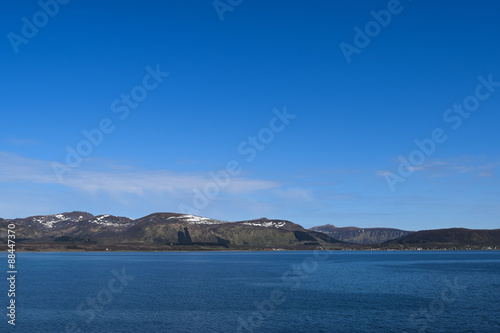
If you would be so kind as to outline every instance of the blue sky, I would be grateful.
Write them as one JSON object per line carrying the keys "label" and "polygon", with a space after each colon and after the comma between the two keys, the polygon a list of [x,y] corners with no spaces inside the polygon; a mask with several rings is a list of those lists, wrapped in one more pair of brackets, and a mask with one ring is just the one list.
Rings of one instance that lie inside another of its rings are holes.
{"label": "blue sky", "polygon": [[[0,23],[3,40],[0,44],[1,90],[0,106],[3,111],[0,135],[0,217],[10,218],[77,210],[137,218],[153,212],[187,212],[224,220],[238,220],[262,217],[287,219],[308,227],[330,223],[337,226],[390,227],[414,230],[454,227],[498,228],[500,219],[499,155],[500,83],[499,3],[495,1],[349,1],[219,1],[217,10],[211,1],[61,1],[8,1],[4,3]],[[453,107],[468,102],[467,110]],[[422,149],[414,141],[428,143]],[[83,131],[94,134],[91,141]],[[409,163],[401,167],[401,157]],[[68,161],[68,149],[74,153]]]}

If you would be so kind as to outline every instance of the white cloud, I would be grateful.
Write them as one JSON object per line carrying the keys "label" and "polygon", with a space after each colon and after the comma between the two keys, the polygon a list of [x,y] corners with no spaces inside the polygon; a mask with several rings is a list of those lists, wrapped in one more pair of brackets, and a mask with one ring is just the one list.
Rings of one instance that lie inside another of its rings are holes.
{"label": "white cloud", "polygon": [[478,177],[494,177],[494,172],[490,170],[488,171],[483,171],[478,174]]}
{"label": "white cloud", "polygon": [[[136,169],[130,166],[124,166],[102,171],[92,171],[85,169],[81,166],[70,173],[65,174],[63,182],[59,182],[52,169],[51,162],[47,161],[25,158],[15,154],[0,151],[0,182],[8,183],[17,182],[27,182],[43,184],[58,184],[82,191],[94,193],[99,192],[106,192],[114,195],[127,194],[141,195],[147,192],[157,193],[180,194],[192,193],[192,189],[202,189],[208,183],[215,182],[207,173],[185,173],[162,170],[149,171]],[[280,187],[279,183],[272,181],[239,177],[232,177],[229,185],[221,187],[221,191],[234,194],[255,192]]]}
{"label": "white cloud", "polygon": [[[417,172],[421,172],[432,178],[452,176],[462,174],[474,174],[480,177],[489,177],[493,176],[493,170],[499,167],[500,163],[496,162],[492,163],[480,164],[479,158],[461,157],[460,158],[452,159],[446,161],[442,160],[431,160],[419,166],[412,166],[408,168],[410,171]],[[380,170],[376,171],[376,176],[383,177],[387,176],[395,172],[385,170]]]}

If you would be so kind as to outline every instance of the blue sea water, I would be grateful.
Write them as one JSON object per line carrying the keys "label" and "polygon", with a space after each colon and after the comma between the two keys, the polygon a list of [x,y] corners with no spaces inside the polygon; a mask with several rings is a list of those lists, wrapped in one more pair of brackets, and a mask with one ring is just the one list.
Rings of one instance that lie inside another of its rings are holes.
{"label": "blue sea water", "polygon": [[[0,284],[3,313],[0,332],[273,332],[500,332],[500,251],[384,252],[373,251],[293,252],[272,252],[98,253],[18,253],[16,291],[16,328],[7,323],[8,284],[4,278]],[[0,258],[7,276],[7,254],[1,253]]]}

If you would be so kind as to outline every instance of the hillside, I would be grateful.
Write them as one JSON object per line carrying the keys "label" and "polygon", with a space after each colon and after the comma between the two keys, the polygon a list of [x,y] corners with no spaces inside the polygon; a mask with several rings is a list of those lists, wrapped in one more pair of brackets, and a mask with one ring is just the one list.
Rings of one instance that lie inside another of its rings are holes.
{"label": "hillside", "polygon": [[310,228],[310,230],[321,232],[341,241],[349,243],[362,244],[376,244],[399,238],[412,233],[411,231],[406,231],[397,229],[385,228],[368,228],[346,227],[338,227],[329,224]]}
{"label": "hillside", "polygon": [[490,248],[500,247],[500,229],[490,230],[476,230],[461,228],[427,230],[415,232],[398,239],[389,241],[382,245],[385,247],[400,248],[410,248],[419,247],[423,249],[432,249],[430,248],[441,249],[445,248],[452,249],[474,249],[492,247]]}
{"label": "hillside", "polygon": [[315,227],[308,230],[297,224],[286,220],[262,218],[251,220],[229,222],[198,216],[173,213],[156,213],[137,219],[108,215],[94,215],[84,212],[72,212],[53,215],[34,216],[15,219],[0,219],[0,243],[7,243],[7,226],[15,223],[16,249],[21,250],[43,251],[88,250],[92,251],[121,250],[167,251],[218,250],[226,249],[239,250],[283,249],[292,250],[303,250],[320,248],[333,250],[348,249],[352,250],[387,249],[413,250],[418,249],[491,249],[500,248],[500,229],[492,230],[473,230],[460,228],[429,230],[415,232],[386,228],[367,228],[363,229],[354,227],[340,228],[330,225]]}
{"label": "hillside", "polygon": [[73,212],[53,215],[41,216],[34,216],[26,218],[9,220],[0,220],[0,240],[5,244],[7,224],[14,222],[15,226],[17,244],[23,247],[40,249],[65,248],[103,249],[107,248],[128,249],[158,249],[235,248],[279,248],[294,249],[309,248],[313,246],[331,246],[342,242],[319,232],[308,230],[297,224],[284,220],[272,220],[265,218],[232,222],[221,221],[204,217],[172,213],[156,213],[134,220],[129,218],[106,215],[95,216],[85,212]]}

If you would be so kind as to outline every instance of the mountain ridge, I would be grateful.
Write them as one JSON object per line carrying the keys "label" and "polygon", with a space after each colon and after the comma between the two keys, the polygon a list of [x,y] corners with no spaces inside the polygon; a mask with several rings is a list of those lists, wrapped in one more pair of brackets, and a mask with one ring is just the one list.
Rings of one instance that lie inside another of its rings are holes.
{"label": "mountain ridge", "polygon": [[77,211],[51,215],[41,215],[12,219],[0,219],[1,232],[0,239],[5,243],[7,236],[7,225],[14,223],[18,242],[22,244],[51,244],[46,248],[65,245],[61,243],[72,243],[67,246],[77,247],[92,248],[116,246],[121,247],[126,246],[130,248],[153,247],[168,249],[186,249],[186,246],[206,248],[248,248],[262,248],[277,247],[291,249],[307,248],[311,246],[330,246],[341,242],[321,233],[310,231],[295,223],[285,220],[263,218],[229,222],[194,215],[164,212],[150,214],[134,220],[129,218],[110,215],[101,215],[95,216],[89,213]]}
{"label": "mountain ridge", "polygon": [[348,243],[363,244],[377,244],[402,237],[413,232],[394,228],[370,228],[348,227],[337,227],[328,223],[327,225],[318,226],[308,229],[311,230],[322,232],[334,238]]}
{"label": "mountain ridge", "polygon": [[392,240],[384,243],[385,246],[389,246],[397,248],[408,248],[417,246],[421,248],[429,249],[434,248],[454,248],[458,244],[466,248],[471,248],[484,247],[495,248],[500,246],[500,229],[478,229],[456,228],[450,228],[448,229],[439,229],[418,231],[407,235],[398,239]]}
{"label": "mountain ridge", "polygon": [[89,251],[120,250],[166,251],[173,250],[185,251],[204,250],[264,250],[268,249],[293,250],[323,249],[330,250],[361,250],[456,249],[495,249],[500,246],[500,229],[480,230],[457,228],[418,231],[414,232],[390,228],[366,228],[348,227],[338,228],[332,225],[319,226],[308,229],[288,220],[261,218],[237,221],[225,221],[194,215],[165,212],[153,213],[137,219],[110,215],[95,215],[85,212],[75,211],[51,215],[37,215],[24,218],[6,219],[0,218],[0,243],[6,244],[8,225],[15,224],[16,247],[20,250],[46,251],[84,250]]}

